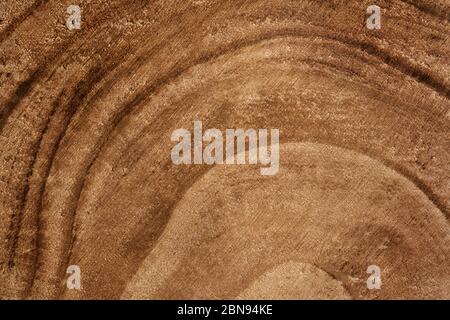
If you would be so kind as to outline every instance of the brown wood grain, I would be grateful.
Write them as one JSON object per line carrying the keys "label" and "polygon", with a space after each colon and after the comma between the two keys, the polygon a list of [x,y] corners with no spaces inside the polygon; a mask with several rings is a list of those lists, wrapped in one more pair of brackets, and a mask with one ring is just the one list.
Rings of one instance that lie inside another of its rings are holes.
{"label": "brown wood grain", "polygon": [[[398,1],[179,0],[143,1],[65,0],[7,1],[0,2],[0,299],[193,299],[276,298],[307,299],[450,299],[450,1]],[[170,158],[171,134],[177,128],[192,129],[194,120],[202,120],[204,128],[280,128],[280,172],[273,177],[260,176],[258,166],[173,165]],[[382,7],[382,30],[366,29],[366,8],[373,3]],[[68,5],[77,4],[82,8],[82,29],[69,31],[65,26]],[[82,290],[66,289],[69,264],[81,266]],[[379,265],[383,283],[381,290],[367,290],[368,265]]]}

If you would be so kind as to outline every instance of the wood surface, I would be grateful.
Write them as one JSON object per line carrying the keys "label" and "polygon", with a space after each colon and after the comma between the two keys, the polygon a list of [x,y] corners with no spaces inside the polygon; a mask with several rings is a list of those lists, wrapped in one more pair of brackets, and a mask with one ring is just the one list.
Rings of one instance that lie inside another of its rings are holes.
{"label": "wood surface", "polygon": [[[450,299],[450,2],[446,0],[297,1],[283,0],[176,0],[149,1],[139,0],[2,0],[0,4],[0,299],[266,299]],[[202,120],[204,128],[280,128],[280,172],[275,176],[262,176],[257,165],[174,165],[170,157],[172,132],[178,128],[192,128],[194,120]],[[382,8],[382,29],[366,29],[367,7],[374,3]],[[67,7],[74,3],[82,8],[81,30],[66,29]],[[366,285],[368,265],[378,265],[382,271],[382,289],[370,291]],[[82,290],[69,290],[66,286],[68,265],[80,266]]]}

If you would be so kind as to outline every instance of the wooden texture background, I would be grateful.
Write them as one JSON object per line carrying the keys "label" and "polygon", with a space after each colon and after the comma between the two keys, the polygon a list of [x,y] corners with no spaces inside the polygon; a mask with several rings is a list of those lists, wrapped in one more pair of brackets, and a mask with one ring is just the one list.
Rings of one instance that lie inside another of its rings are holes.
{"label": "wooden texture background", "polygon": [[[218,0],[148,1],[140,0],[2,0],[0,4],[0,299],[233,298],[336,298],[347,299],[450,298],[450,2],[446,0],[309,1],[267,0],[237,1]],[[261,177],[258,166],[172,165],[170,135],[175,128],[192,128],[194,119],[203,121],[204,128],[279,128],[281,166],[277,176]],[[382,7],[382,30],[366,29],[366,8],[373,3]],[[82,30],[66,29],[66,8],[73,3],[82,8]],[[382,290],[367,290],[367,266],[378,265],[382,271]],[[82,290],[66,289],[67,266],[80,265]]]}

